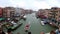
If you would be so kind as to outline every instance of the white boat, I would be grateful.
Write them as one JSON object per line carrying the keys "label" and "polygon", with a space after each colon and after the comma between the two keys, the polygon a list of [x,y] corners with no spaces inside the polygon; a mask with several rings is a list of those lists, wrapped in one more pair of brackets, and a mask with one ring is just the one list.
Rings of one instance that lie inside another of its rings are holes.
{"label": "white boat", "polygon": [[45,25],[43,20],[42,22],[41,20],[41,24],[44,25]]}
{"label": "white boat", "polygon": [[26,18],[26,16],[23,17]]}

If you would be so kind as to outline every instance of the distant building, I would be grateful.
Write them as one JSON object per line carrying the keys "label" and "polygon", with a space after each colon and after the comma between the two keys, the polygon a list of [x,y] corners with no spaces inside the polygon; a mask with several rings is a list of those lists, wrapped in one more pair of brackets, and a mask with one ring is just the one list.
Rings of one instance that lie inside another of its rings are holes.
{"label": "distant building", "polygon": [[37,13],[36,13],[38,16],[43,15],[47,18],[48,18],[48,14],[50,10],[48,9],[39,9]]}
{"label": "distant building", "polygon": [[51,19],[52,18],[56,19],[57,21],[60,20],[60,8],[56,7],[52,7],[51,9],[39,9],[37,13],[37,15],[42,15],[46,16],[46,17]]}
{"label": "distant building", "polygon": [[3,8],[0,7],[0,17],[3,17]]}
{"label": "distant building", "polygon": [[15,8],[15,13],[18,13],[22,15],[23,14],[30,14],[34,11],[30,9],[29,9],[17,8]]}
{"label": "distant building", "polygon": [[3,17],[8,18],[12,18],[14,16],[15,12],[15,8],[11,7],[5,7],[3,10]]}
{"label": "distant building", "polygon": [[26,9],[25,12],[26,14],[30,14],[34,11],[32,10],[30,10]]}
{"label": "distant building", "polygon": [[49,11],[49,15],[47,15],[51,18],[55,18],[58,22],[58,20],[60,17],[60,8],[56,7],[52,7],[50,13]]}
{"label": "distant building", "polygon": [[25,14],[25,10],[22,8],[15,8],[15,13],[24,14]]}

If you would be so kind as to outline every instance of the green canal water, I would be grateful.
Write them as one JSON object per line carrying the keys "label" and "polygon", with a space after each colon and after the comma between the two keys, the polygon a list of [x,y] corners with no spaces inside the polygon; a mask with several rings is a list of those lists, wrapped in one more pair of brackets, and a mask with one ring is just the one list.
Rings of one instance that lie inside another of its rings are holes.
{"label": "green canal water", "polygon": [[26,15],[27,16],[27,20],[26,21],[22,20],[19,21],[22,23],[23,23],[23,25],[19,27],[19,28],[14,31],[13,30],[13,34],[17,34],[18,31],[20,34],[27,34],[24,29],[24,28],[27,22],[28,23],[29,23],[29,21],[31,26],[29,31],[33,32],[31,33],[34,34],[40,34],[41,31],[42,33],[42,31],[46,33],[52,31],[50,30],[55,30],[57,28],[51,27],[51,26],[47,24],[43,26],[42,26],[40,22],[41,22],[41,20],[36,18],[35,13],[30,14]]}

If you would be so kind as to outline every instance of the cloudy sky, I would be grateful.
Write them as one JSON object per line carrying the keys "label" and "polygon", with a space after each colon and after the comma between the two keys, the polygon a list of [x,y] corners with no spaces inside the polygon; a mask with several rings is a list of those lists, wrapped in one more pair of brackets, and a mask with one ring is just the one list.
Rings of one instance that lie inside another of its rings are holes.
{"label": "cloudy sky", "polygon": [[48,8],[55,7],[60,7],[60,1],[59,3],[60,0],[0,0],[0,6],[2,7],[11,6],[15,7],[19,7],[27,9],[31,9],[35,10]]}

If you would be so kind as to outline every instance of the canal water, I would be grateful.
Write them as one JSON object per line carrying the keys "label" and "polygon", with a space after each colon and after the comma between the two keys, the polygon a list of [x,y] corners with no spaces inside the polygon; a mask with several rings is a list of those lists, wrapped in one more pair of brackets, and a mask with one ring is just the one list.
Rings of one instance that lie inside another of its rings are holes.
{"label": "canal water", "polygon": [[17,34],[18,31],[20,34],[27,34],[27,32],[25,32],[24,28],[27,23],[30,23],[30,27],[31,26],[29,31],[33,32],[31,33],[34,34],[40,34],[40,32],[44,32],[47,33],[51,31],[51,30],[55,30],[57,28],[51,27],[51,26],[47,24],[43,26],[41,24],[41,20],[36,18],[35,13],[30,14],[26,15],[27,16],[27,20],[26,21],[22,20],[18,21],[24,24],[23,25],[19,27],[19,28],[14,31],[13,30],[13,34]]}

